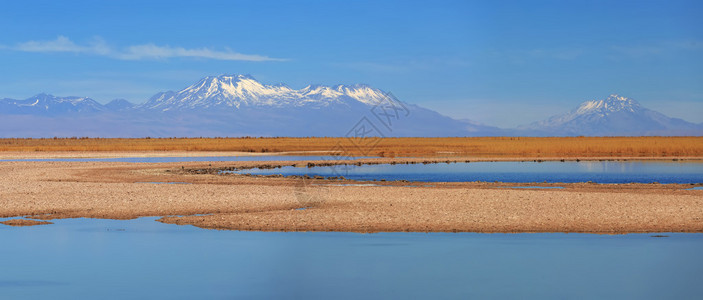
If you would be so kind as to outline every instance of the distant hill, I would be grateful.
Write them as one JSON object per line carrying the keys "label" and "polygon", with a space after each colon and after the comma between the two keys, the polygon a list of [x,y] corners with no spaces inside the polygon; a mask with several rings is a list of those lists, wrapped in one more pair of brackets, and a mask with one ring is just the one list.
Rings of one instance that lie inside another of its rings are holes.
{"label": "distant hill", "polygon": [[90,113],[99,112],[105,110],[104,106],[92,99],[83,97],[58,97],[42,93],[24,100],[4,99],[0,100],[0,114],[12,114],[35,115],[54,116],[72,113]]}
{"label": "distant hill", "polygon": [[133,109],[136,105],[124,99],[114,99],[103,106],[109,111],[125,111]]}

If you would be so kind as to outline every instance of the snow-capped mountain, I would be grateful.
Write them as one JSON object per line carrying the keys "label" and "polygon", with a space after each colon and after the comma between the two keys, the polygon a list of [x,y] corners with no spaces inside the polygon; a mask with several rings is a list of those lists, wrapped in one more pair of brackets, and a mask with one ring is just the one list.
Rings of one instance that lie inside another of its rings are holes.
{"label": "snow-capped mountain", "polygon": [[[330,86],[310,85],[301,89],[293,89],[283,84],[272,85],[262,84],[249,75],[222,75],[203,78],[196,83],[179,91],[169,91],[156,94],[143,104],[135,106],[124,100],[114,100],[104,106],[87,98],[62,98],[46,95],[40,97],[55,99],[52,103],[39,101],[35,106],[41,106],[50,111],[56,111],[55,107],[63,103],[86,104],[86,109],[72,109],[77,113],[51,116],[37,112],[30,116],[16,114],[18,107],[35,102],[34,97],[23,101],[7,100],[0,101],[0,129],[0,136],[9,137],[33,136],[48,137],[60,135],[77,136],[128,137],[219,136],[357,136],[361,133],[365,136],[438,136],[501,135],[498,128],[455,120],[428,109],[402,102],[386,92],[363,84]],[[32,117],[45,118],[29,121]]]}
{"label": "snow-capped mountain", "polygon": [[58,97],[42,93],[24,100],[4,99],[0,100],[0,112],[10,114],[29,114],[52,115],[71,113],[90,113],[99,112],[105,110],[104,106],[92,99],[83,97]]}
{"label": "snow-capped mountain", "polygon": [[381,136],[459,136],[481,132],[476,126],[452,119],[427,109],[399,101],[392,95],[381,90],[363,84],[330,86],[318,85],[310,85],[300,89],[293,89],[283,84],[272,85],[262,84],[249,75],[222,75],[210,77],[206,77],[194,84],[179,91],[169,91],[156,94],[135,110],[166,118],[177,116],[181,119],[199,117],[199,121],[194,121],[193,126],[203,129],[202,135],[231,135],[235,133],[240,135],[287,136],[347,136],[357,124],[371,130],[370,134]]}
{"label": "snow-capped mountain", "polygon": [[249,75],[223,75],[215,77],[205,77],[195,84],[176,92],[169,91],[156,94],[140,107],[144,109],[167,111],[179,111],[203,109],[214,109],[222,111],[235,110],[244,107],[324,107],[336,104],[351,105],[360,103],[370,105],[375,105],[389,97],[383,91],[364,85],[356,85],[350,86],[340,85],[332,87],[319,85],[309,86],[299,90],[293,89],[283,84],[273,85],[262,84]]}
{"label": "snow-capped mountain", "polygon": [[546,120],[536,122],[520,128],[524,131],[530,131],[536,135],[578,136],[578,135],[591,136],[639,135],[703,135],[703,126],[687,122],[683,120],[668,117],[658,112],[645,108],[633,99],[613,94],[604,99],[583,102],[579,107],[565,114],[554,116]]}
{"label": "snow-capped mountain", "polygon": [[672,118],[643,107],[633,99],[612,95],[602,100],[587,101],[571,112],[515,129],[502,129],[466,120],[456,120],[419,106],[403,102],[387,92],[363,84],[327,86],[314,84],[297,90],[282,84],[270,85],[261,83],[249,75],[222,75],[203,78],[185,89],[158,93],[142,104],[136,105],[120,98],[103,105],[89,98],[56,96],[41,94],[22,100],[0,99],[0,137],[43,137],[66,136],[119,137],[168,137],[201,136],[205,137],[244,136],[334,136],[338,137],[367,136],[415,136],[430,137],[453,136],[560,136],[593,135],[601,136],[626,135],[703,135],[703,124],[695,124]]}

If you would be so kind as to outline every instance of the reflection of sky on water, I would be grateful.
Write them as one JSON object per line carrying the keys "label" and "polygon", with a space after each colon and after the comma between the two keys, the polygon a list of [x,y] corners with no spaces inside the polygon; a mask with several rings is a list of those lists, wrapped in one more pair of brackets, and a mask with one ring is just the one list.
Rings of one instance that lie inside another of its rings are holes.
{"label": "reflection of sky on water", "polygon": [[578,163],[583,167],[584,171],[593,172],[606,172],[633,173],[642,170],[655,170],[658,172],[665,172],[669,173],[674,172],[678,172],[683,169],[692,168],[703,168],[703,163],[699,161],[695,162],[680,162],[658,161],[632,161],[628,162],[624,161],[583,161]]}
{"label": "reflection of sky on water", "polygon": [[451,182],[464,181],[540,182],[584,182],[591,181],[601,183],[628,183],[632,182],[647,183],[655,182],[664,183],[698,183],[703,182],[703,162],[661,162],[639,161],[584,161],[582,162],[488,162],[461,163],[374,165],[349,166],[345,169],[340,166],[304,168],[286,167],[275,169],[256,169],[239,171],[236,173],[247,173],[264,175],[275,174],[291,175],[330,176],[342,175],[349,179],[366,180],[403,180],[436,182],[447,181]]}
{"label": "reflection of sky on water", "polygon": [[518,298],[563,299],[577,295],[581,298],[693,299],[702,294],[703,261],[699,259],[703,249],[703,234],[664,233],[669,237],[655,238],[650,234],[610,235],[548,233],[511,234],[446,233],[392,233],[364,234],[333,232],[249,232],[209,230],[157,223],[152,217],[126,221],[91,219],[54,220],[55,224],[20,228],[0,225],[0,263],[0,298],[15,299],[123,299],[128,298],[187,299],[278,298],[326,299],[449,298]]}

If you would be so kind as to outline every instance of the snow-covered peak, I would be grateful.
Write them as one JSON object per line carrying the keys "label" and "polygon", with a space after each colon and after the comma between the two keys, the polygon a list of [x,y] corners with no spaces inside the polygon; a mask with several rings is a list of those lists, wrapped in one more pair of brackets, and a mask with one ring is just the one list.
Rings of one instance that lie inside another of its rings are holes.
{"label": "snow-covered peak", "polygon": [[612,94],[604,100],[593,100],[582,103],[575,112],[577,114],[591,114],[595,113],[600,114],[605,114],[624,111],[627,112],[634,112],[638,111],[642,108],[638,102],[633,99],[617,95],[618,94]]}
{"label": "snow-covered peak", "polygon": [[236,95],[248,90],[252,92],[263,89],[263,86],[251,76],[243,75],[222,75],[217,77],[211,76],[205,77],[195,84],[188,87],[176,93],[179,94],[197,94],[203,97],[210,97],[214,95],[222,93],[232,95]]}
{"label": "snow-covered peak", "polygon": [[629,98],[621,96],[617,94],[612,94],[607,97],[606,100],[611,101],[627,101]]}
{"label": "snow-covered peak", "polygon": [[182,90],[175,92],[166,92],[155,95],[141,107],[152,109],[156,109],[164,111],[203,108],[225,107],[238,108],[242,105],[254,106],[259,105],[283,105],[287,99],[286,95],[294,91],[285,85],[264,85],[260,83],[250,75],[221,75],[219,76],[209,76]]}
{"label": "snow-covered peak", "polygon": [[293,89],[284,84],[268,85],[260,83],[250,75],[222,75],[205,77],[193,85],[176,92],[166,92],[155,95],[141,107],[149,109],[156,109],[164,111],[203,108],[229,107],[236,109],[245,106],[295,107],[304,106],[328,106],[334,103],[339,104],[350,105],[355,102],[366,105],[374,105],[389,97],[382,91],[363,84],[349,85],[338,85],[333,87],[321,85],[311,85],[299,90]]}
{"label": "snow-covered peak", "polygon": [[356,100],[365,104],[371,105],[375,105],[389,97],[386,93],[378,89],[376,89],[364,84],[356,84],[354,85],[339,85],[335,87],[335,90]]}
{"label": "snow-covered peak", "polygon": [[344,95],[343,93],[331,87],[322,85],[310,85],[298,91],[303,95],[310,97],[320,97],[335,98]]}

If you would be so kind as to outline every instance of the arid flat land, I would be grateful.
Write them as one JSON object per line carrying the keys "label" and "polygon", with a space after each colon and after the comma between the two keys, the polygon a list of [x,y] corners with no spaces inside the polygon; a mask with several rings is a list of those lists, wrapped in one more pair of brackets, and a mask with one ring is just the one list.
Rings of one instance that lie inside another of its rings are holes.
{"label": "arid flat land", "polygon": [[[423,183],[387,182],[382,186],[339,186],[340,181],[217,175],[213,174],[194,174],[192,170],[203,170],[230,167],[252,167],[263,164],[276,165],[307,164],[308,162],[224,162],[158,163],[68,162],[5,162],[0,163],[0,217],[30,216],[40,220],[79,217],[123,219],[145,216],[163,216],[162,222],[218,229],[278,231],[343,231],[366,232],[393,231],[542,232],[580,232],[603,233],[654,232],[703,232],[703,190],[685,190],[692,185],[666,184],[611,184],[605,185],[585,183],[561,184],[562,190],[512,189],[508,187],[526,184],[473,182],[455,183]],[[373,163],[424,161],[428,158],[379,158],[362,160]],[[471,161],[488,160],[516,160],[516,158],[472,158]],[[465,157],[446,160],[464,161]],[[176,181],[180,184],[156,184]]]}
{"label": "arid flat land", "polygon": [[158,152],[179,151],[268,153],[275,152],[293,152],[300,151],[314,153],[332,151],[343,155],[358,156],[405,157],[523,157],[529,158],[550,157],[673,157],[681,156],[703,157],[703,137],[496,137],[455,138],[343,138],[160,138],[122,139],[82,138],[48,139],[0,139],[0,152],[22,152],[26,153],[51,151],[68,152],[82,151],[99,152]]}

